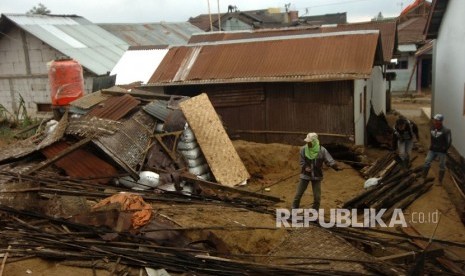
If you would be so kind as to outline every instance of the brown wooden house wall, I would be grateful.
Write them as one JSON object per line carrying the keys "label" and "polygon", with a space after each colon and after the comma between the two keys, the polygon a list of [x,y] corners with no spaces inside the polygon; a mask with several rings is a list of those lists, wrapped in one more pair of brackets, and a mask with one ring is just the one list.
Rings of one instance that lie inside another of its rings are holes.
{"label": "brown wooden house wall", "polygon": [[[302,144],[306,132],[312,132],[350,135],[354,136],[354,124],[353,81],[336,81],[332,82],[298,83],[266,83],[238,84],[179,87],[168,87],[167,93],[180,95],[193,96],[203,93],[207,93],[217,112],[220,116],[231,138],[266,143],[282,143],[298,145]],[[347,138],[335,138],[331,136],[321,136],[320,140],[324,143],[337,142],[347,142]],[[261,131],[275,131],[281,133],[251,133]]]}

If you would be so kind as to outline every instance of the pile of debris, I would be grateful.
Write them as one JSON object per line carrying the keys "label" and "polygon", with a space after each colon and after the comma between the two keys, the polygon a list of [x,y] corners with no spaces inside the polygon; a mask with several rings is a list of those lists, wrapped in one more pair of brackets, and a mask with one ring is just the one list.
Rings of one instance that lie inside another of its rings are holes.
{"label": "pile of debris", "polygon": [[[75,180],[87,181],[91,183],[122,186],[139,191],[150,190],[155,188],[160,191],[183,191],[188,194],[196,194],[200,182],[213,183],[229,187],[246,183],[250,176],[235,150],[210,102],[205,94],[192,98],[178,96],[156,95],[144,92],[129,93],[119,88],[92,93],[72,102],[58,121],[52,120],[48,121],[44,130],[11,146],[0,150],[0,158],[1,170],[3,174],[13,173],[27,176],[50,173],[60,176],[66,175]],[[53,163],[60,171],[49,169]]]}
{"label": "pile of debris", "polygon": [[[370,208],[378,210],[383,209],[387,209],[382,217],[391,217],[393,213],[394,209],[405,209],[416,199],[426,192],[432,187],[434,178],[429,178],[425,179],[421,177],[422,167],[418,167],[409,169],[404,169],[397,154],[393,152],[389,152],[384,156],[375,161],[372,165],[365,168],[360,171],[364,177],[368,179],[365,184],[367,190],[346,202],[342,207],[352,209],[361,209]],[[412,167],[410,162],[409,167]]]}
{"label": "pile of debris", "polygon": [[[76,253],[85,251],[86,245],[75,240],[99,236],[106,241],[124,239],[133,250],[140,250],[129,241],[139,244],[141,240],[151,241],[157,244],[172,243],[182,247],[191,242],[177,232],[168,230],[181,228],[168,219],[156,215],[148,201],[179,203],[210,203],[250,209],[260,212],[269,212],[268,207],[281,199],[238,189],[234,186],[246,183],[250,176],[228,137],[207,96],[203,94],[193,98],[155,94],[142,91],[129,91],[116,87],[89,94],[70,103],[68,107],[59,110],[57,120],[48,119],[36,125],[37,130],[33,135],[0,150],[0,215],[4,231],[0,243],[6,248],[11,245],[17,249],[9,250],[10,256],[19,257],[27,255],[61,257],[74,256],[98,258],[104,255],[121,256],[127,264],[149,266],[147,260],[130,261],[134,253],[129,249],[123,254],[119,244],[113,248],[109,245],[90,254]],[[185,261],[194,266],[205,262],[204,258],[195,259],[191,252],[186,251]],[[178,271],[184,264],[177,264],[177,268],[167,264],[156,263],[157,268],[161,266]],[[95,241],[87,247],[95,247],[99,242]],[[181,252],[171,252],[174,258]]]}

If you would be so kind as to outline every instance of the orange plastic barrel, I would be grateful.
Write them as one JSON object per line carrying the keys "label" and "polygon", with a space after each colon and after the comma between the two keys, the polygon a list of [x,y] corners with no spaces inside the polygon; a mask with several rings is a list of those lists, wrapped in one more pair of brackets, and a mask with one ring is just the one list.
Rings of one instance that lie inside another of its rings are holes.
{"label": "orange plastic barrel", "polygon": [[83,96],[84,92],[84,84],[82,68],[80,64],[76,61],[71,59],[61,59],[52,61],[48,73],[51,92],[51,101],[53,106],[65,106],[79,97]]}

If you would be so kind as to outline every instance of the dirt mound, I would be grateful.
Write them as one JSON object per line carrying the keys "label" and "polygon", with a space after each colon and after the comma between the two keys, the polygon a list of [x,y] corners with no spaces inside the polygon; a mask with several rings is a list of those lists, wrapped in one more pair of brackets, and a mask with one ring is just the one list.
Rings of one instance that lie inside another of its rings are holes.
{"label": "dirt mound", "polygon": [[299,146],[293,146],[281,144],[263,144],[239,140],[233,141],[233,143],[239,155],[246,166],[250,174],[254,177],[270,177],[270,175],[282,174],[285,171],[294,171],[299,170],[298,158]]}

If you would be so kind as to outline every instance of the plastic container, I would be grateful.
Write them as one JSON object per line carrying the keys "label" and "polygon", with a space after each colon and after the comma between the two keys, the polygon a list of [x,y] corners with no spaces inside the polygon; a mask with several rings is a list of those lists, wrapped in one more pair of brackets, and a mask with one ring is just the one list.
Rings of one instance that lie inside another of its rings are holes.
{"label": "plastic container", "polygon": [[70,59],[59,59],[51,62],[48,74],[49,78],[51,102],[53,106],[65,106],[76,99],[84,95],[85,88],[84,87],[83,71],[81,65],[77,61]]}

